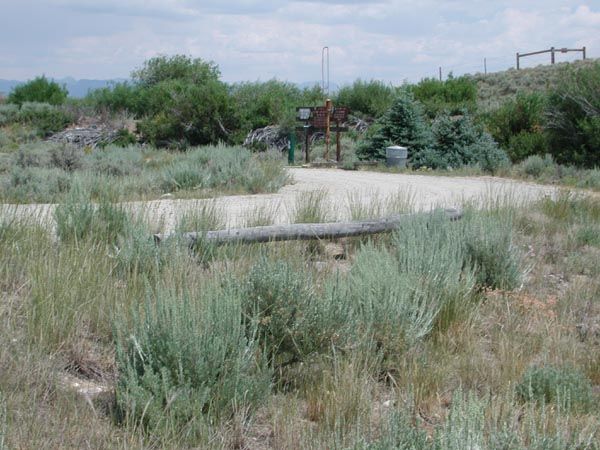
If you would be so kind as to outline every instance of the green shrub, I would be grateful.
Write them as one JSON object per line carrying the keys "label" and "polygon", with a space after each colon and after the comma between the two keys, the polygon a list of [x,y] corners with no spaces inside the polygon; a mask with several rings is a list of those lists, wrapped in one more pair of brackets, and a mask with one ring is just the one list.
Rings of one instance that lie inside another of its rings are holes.
{"label": "green shrub", "polygon": [[144,100],[141,95],[141,88],[137,85],[126,82],[116,83],[109,87],[94,90],[89,92],[85,98],[85,102],[92,105],[96,110],[101,111],[107,110],[114,113],[127,111],[138,116],[143,115],[144,107]]}
{"label": "green shrub", "polygon": [[94,150],[86,159],[90,170],[96,173],[105,174],[111,176],[119,177],[139,174],[142,170],[142,153],[140,148],[132,146],[121,148],[114,146],[110,146],[103,149]]}
{"label": "green shrub", "polygon": [[37,167],[32,167],[22,168],[17,166],[12,169],[7,180],[5,180],[2,192],[2,197],[6,200],[13,202],[26,203],[34,201],[39,202],[51,202],[55,201],[63,194],[69,191],[71,184],[71,178],[69,174],[59,169],[52,169]]}
{"label": "green shrub", "polygon": [[8,102],[21,105],[27,102],[34,102],[47,103],[53,105],[59,105],[64,103],[68,95],[68,92],[65,86],[61,86],[57,83],[53,81],[49,81],[45,76],[42,76],[23,84],[19,85],[12,90],[8,97]]}
{"label": "green shrub", "polygon": [[550,152],[559,164],[571,164],[591,168],[600,166],[600,61],[585,67],[565,67],[561,73],[560,82],[550,95],[547,127],[549,135]]}
{"label": "green shrub", "polygon": [[543,173],[554,169],[555,164],[551,156],[547,154],[543,156],[537,155],[532,155],[527,158],[517,166],[517,171],[529,176],[536,178],[540,177]]}
{"label": "green shrub", "polygon": [[423,116],[420,104],[414,100],[413,95],[406,89],[402,89],[398,94],[391,107],[369,130],[363,140],[359,145],[356,152],[359,159],[364,160],[385,160],[385,148],[390,145],[399,145],[408,147],[411,157],[418,160],[421,153],[433,145],[433,138]]}
{"label": "green shrub", "polygon": [[451,73],[446,81],[441,81],[431,78],[422,80],[417,84],[410,87],[416,100],[420,101],[424,106],[424,110],[427,115],[432,118],[445,111],[451,114],[461,113],[465,110],[474,111],[476,107],[477,91],[477,86],[472,80],[465,76],[454,78]]}
{"label": "green shrub", "polygon": [[83,151],[79,148],[73,145],[67,144],[59,144],[54,146],[50,150],[50,159],[51,165],[68,172],[72,172],[83,167]]}
{"label": "green shrub", "polygon": [[188,436],[195,436],[206,415],[219,418],[229,418],[235,411],[242,411],[261,402],[269,392],[271,373],[261,355],[261,350],[255,338],[255,330],[248,326],[242,311],[240,292],[226,283],[204,283],[202,290],[175,292],[160,290],[154,295],[148,293],[146,301],[133,311],[131,327],[122,320],[116,320],[117,366],[120,373],[115,393],[121,420],[133,426],[141,426],[150,433],[155,434],[164,431],[178,434],[185,430]]}
{"label": "green shrub", "polygon": [[545,95],[537,93],[524,94],[520,93],[513,99],[509,100],[496,110],[483,116],[488,130],[492,136],[508,154],[513,162],[518,162],[532,155],[542,155],[548,152],[546,137],[543,131],[545,124],[545,110],[547,103],[547,99]]}
{"label": "green shrub", "polygon": [[414,167],[451,168],[458,168],[464,166],[473,166],[477,165],[483,170],[493,173],[501,167],[507,165],[509,161],[505,153],[496,144],[490,136],[474,123],[467,111],[462,111],[461,116],[451,116],[445,113],[440,114],[434,121],[432,125],[432,131],[435,142],[434,147],[411,157],[411,161]]}
{"label": "green shrub", "polygon": [[22,105],[18,115],[18,121],[23,124],[28,125],[36,129],[37,133],[40,137],[46,137],[55,132],[63,130],[73,119],[72,115],[60,107],[54,106],[47,103],[31,103],[27,102]]}
{"label": "green shrub", "polygon": [[233,143],[242,143],[248,133],[253,130],[271,125],[279,125],[281,129],[280,134],[286,135],[293,130],[295,125],[296,107],[303,106],[314,106],[317,101],[322,102],[322,95],[316,95],[315,90],[309,89],[300,90],[295,84],[274,79],[264,82],[250,82],[235,84],[230,87],[231,100],[234,105],[236,121]]}
{"label": "green shrub", "polygon": [[19,106],[14,104],[0,104],[0,127],[17,121],[19,112]]}
{"label": "green shrub", "polygon": [[23,168],[34,167],[50,167],[50,153],[47,145],[31,144],[20,146],[15,156],[14,163],[15,161],[16,166]]}
{"label": "green shrub", "polygon": [[561,367],[547,366],[529,368],[524,375],[522,381],[517,385],[516,390],[519,397],[524,401],[534,401],[546,403],[553,403],[558,405],[564,409],[587,409],[592,405],[593,399],[592,387],[590,381],[578,370],[569,366]]}
{"label": "green shrub", "polygon": [[514,162],[520,161],[532,155],[544,155],[548,150],[548,145],[547,136],[542,132],[536,132],[522,131],[510,138],[506,151],[511,160]]}
{"label": "green shrub", "polygon": [[446,218],[436,214],[432,216],[417,217],[402,224],[393,237],[393,252],[368,245],[358,251],[353,266],[338,295],[342,298],[348,309],[345,320],[348,324],[349,332],[358,334],[354,339],[372,339],[384,358],[384,365],[427,336],[435,329],[443,330],[456,320],[462,319],[469,314],[474,292],[475,280],[472,270],[465,263],[464,237],[460,227],[449,222]]}
{"label": "green shrub", "polygon": [[264,258],[252,268],[244,284],[243,302],[245,315],[253,320],[251,326],[256,327],[259,341],[267,353],[272,364],[277,368],[304,361],[307,356],[320,350],[327,349],[327,330],[319,329],[315,330],[315,326],[319,324],[319,300],[313,290],[313,281],[298,268],[285,261],[272,261]]}
{"label": "green shrub", "polygon": [[396,92],[395,88],[390,85],[380,81],[375,80],[365,81],[358,78],[352,85],[341,87],[334,98],[334,105],[339,106],[345,106],[350,108],[353,114],[374,118],[382,116],[391,106],[395,96]]}

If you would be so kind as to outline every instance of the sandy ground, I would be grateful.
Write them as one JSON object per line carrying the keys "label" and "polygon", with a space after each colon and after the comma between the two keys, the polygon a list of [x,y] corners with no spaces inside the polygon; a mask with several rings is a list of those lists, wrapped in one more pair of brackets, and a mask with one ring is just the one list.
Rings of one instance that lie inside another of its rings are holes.
{"label": "sandy ground", "polygon": [[[293,182],[274,194],[266,194],[219,197],[206,200],[186,200],[166,199],[144,202],[129,202],[124,205],[133,212],[142,215],[151,225],[154,232],[172,232],[182,214],[200,209],[206,205],[212,205],[222,213],[228,227],[244,226],[259,214],[267,214],[273,217],[275,223],[289,223],[298,204],[312,191],[323,191],[327,201],[328,220],[333,221],[350,219],[349,204],[360,202],[365,205],[371,205],[375,202],[381,203],[394,196],[402,198],[413,197],[413,210],[429,210],[436,207],[452,207],[459,208],[467,202],[481,204],[494,200],[509,201],[513,203],[525,203],[554,193],[556,188],[492,177],[448,177],[421,175],[412,175],[363,171],[347,171],[335,169],[318,169],[288,168]],[[43,222],[52,223],[55,204],[28,204],[24,205],[0,205],[0,216],[10,216],[29,217]]]}

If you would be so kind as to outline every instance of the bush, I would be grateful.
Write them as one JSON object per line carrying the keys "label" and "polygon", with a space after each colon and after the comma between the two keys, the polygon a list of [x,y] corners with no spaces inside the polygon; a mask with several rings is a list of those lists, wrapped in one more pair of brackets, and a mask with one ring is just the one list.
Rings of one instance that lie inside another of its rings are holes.
{"label": "bush", "polygon": [[17,121],[19,112],[19,106],[14,104],[0,104],[0,127]]}
{"label": "bush", "polygon": [[236,121],[233,143],[242,143],[249,132],[253,130],[271,125],[278,125],[283,136],[294,130],[296,119],[296,106],[312,106],[322,101],[322,93],[314,89],[300,89],[294,84],[273,79],[265,82],[250,82],[236,84],[230,87],[230,96],[234,106]]}
{"label": "bush", "polygon": [[186,428],[188,436],[194,436],[206,415],[228,419],[235,411],[242,411],[261,402],[269,392],[271,373],[264,361],[253,330],[242,313],[242,302],[239,291],[227,284],[203,284],[203,289],[192,292],[158,292],[154,295],[148,294],[146,301],[132,312],[133,319],[130,327],[123,320],[116,321],[117,366],[120,373],[115,393],[121,420],[133,426],[141,426],[150,433],[156,434],[163,430],[178,434]]}
{"label": "bush", "polygon": [[383,115],[391,106],[395,96],[396,92],[395,88],[390,85],[380,81],[375,80],[365,81],[359,79],[349,86],[344,86],[338,91],[334,100],[334,105],[349,107],[355,115],[377,118]]}
{"label": "bush", "polygon": [[544,133],[545,117],[545,110],[547,103],[547,98],[543,94],[537,93],[520,94],[505,103],[498,109],[484,116],[484,121],[488,130],[492,136],[508,154],[513,162],[518,162],[532,155],[544,155],[547,151],[547,141]]}
{"label": "bush", "polygon": [[42,167],[30,167],[22,168],[17,166],[13,168],[8,179],[4,182],[2,197],[6,200],[13,202],[25,203],[33,201],[42,202],[51,202],[55,201],[63,194],[69,191],[71,184],[71,178],[69,174],[59,169],[50,169]]}
{"label": "bush", "polygon": [[326,330],[314,328],[319,322],[319,301],[312,289],[313,281],[296,267],[285,261],[270,261],[264,258],[251,269],[244,286],[243,300],[245,315],[252,318],[253,323],[247,324],[257,329],[259,342],[266,351],[272,364],[278,369],[292,363],[301,362],[310,354],[327,348],[328,343]]}
{"label": "bush", "polygon": [[37,134],[41,137],[46,137],[55,132],[63,130],[68,124],[72,122],[73,116],[61,108],[45,103],[24,103],[21,107],[18,116],[19,123],[31,126],[37,130]]}
{"label": "bush", "polygon": [[501,167],[508,164],[508,159],[506,155],[496,144],[490,136],[474,123],[467,111],[463,111],[460,116],[450,116],[445,113],[440,114],[433,123],[432,128],[435,144],[433,148],[412,157],[411,161],[414,167],[419,167],[423,166],[435,168],[458,168],[464,166],[473,166],[477,165],[483,170],[493,173]]}
{"label": "bush", "polygon": [[162,171],[163,180],[162,189],[169,192],[185,189],[197,189],[201,188],[237,190],[254,193],[275,191],[281,187],[287,179],[280,160],[274,161],[267,158],[258,161],[247,149],[239,147],[216,146],[199,148],[188,151],[185,157],[175,162]]}
{"label": "bush", "polygon": [[549,134],[550,152],[559,164],[571,164],[591,168],[600,166],[600,61],[586,67],[573,68],[567,67],[562,71],[560,82],[550,95],[547,127]]}
{"label": "bush", "polygon": [[529,176],[536,178],[540,177],[541,175],[549,170],[554,170],[555,164],[551,156],[547,154],[543,157],[539,155],[534,155],[530,156],[522,162],[517,166],[517,171]]}
{"label": "bush", "polygon": [[68,96],[68,92],[65,86],[61,86],[57,83],[53,81],[49,81],[44,75],[14,88],[8,97],[8,102],[21,105],[27,102],[34,102],[47,103],[53,105],[59,105],[64,103]]}
{"label": "bush", "polygon": [[125,148],[121,148],[113,146],[110,146],[103,149],[98,149],[92,152],[86,159],[89,167],[93,172],[118,177],[130,175],[135,175],[140,173],[142,169],[142,154],[139,148],[131,146]]}
{"label": "bush", "polygon": [[50,161],[53,166],[59,168],[68,172],[72,172],[83,167],[83,151],[79,148],[73,145],[67,144],[59,144],[50,148]]}
{"label": "bush", "polygon": [[391,107],[369,130],[364,139],[359,145],[356,152],[359,159],[364,160],[385,160],[385,148],[390,145],[400,145],[408,147],[411,157],[418,159],[421,153],[430,148],[433,144],[432,136],[423,116],[420,104],[414,100],[413,96],[407,89],[403,89],[398,94]]}
{"label": "bush", "polygon": [[477,84],[466,76],[455,78],[450,74],[447,80],[441,81],[431,78],[421,80],[418,84],[414,85],[410,88],[413,93],[415,98],[423,104],[425,113],[431,118],[433,118],[444,111],[450,114],[455,114],[460,113],[465,110],[474,111],[476,107],[477,93]]}
{"label": "bush", "polygon": [[592,387],[590,381],[578,370],[569,366],[561,367],[547,366],[529,368],[516,388],[517,395],[524,401],[536,401],[546,403],[554,403],[565,409],[585,410],[591,406],[593,401]]}

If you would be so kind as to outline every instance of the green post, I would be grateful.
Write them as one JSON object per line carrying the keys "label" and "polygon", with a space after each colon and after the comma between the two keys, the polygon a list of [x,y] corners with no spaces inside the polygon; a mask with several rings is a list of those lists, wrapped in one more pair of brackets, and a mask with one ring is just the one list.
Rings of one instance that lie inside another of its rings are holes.
{"label": "green post", "polygon": [[295,153],[296,139],[296,135],[295,133],[291,133],[289,137],[289,144],[288,159],[288,163],[289,165],[293,165],[295,160]]}

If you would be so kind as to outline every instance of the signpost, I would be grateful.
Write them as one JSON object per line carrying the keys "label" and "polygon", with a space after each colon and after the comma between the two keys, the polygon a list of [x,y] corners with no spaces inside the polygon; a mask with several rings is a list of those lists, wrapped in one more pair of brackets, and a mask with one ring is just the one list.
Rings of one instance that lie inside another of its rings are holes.
{"label": "signpost", "polygon": [[[301,107],[297,108],[297,119],[305,123],[301,127],[297,127],[297,130],[304,131],[305,149],[305,159],[306,163],[310,162],[309,152],[310,138],[310,134],[314,131],[320,131],[325,132],[325,138],[326,148],[324,158],[329,159],[330,136],[332,131],[336,133],[336,161],[339,163],[341,159],[341,132],[348,131],[347,127],[341,126],[347,121],[350,110],[348,107],[333,107],[331,100],[327,99],[324,106],[310,107]],[[332,122],[336,125],[332,128]]]}

